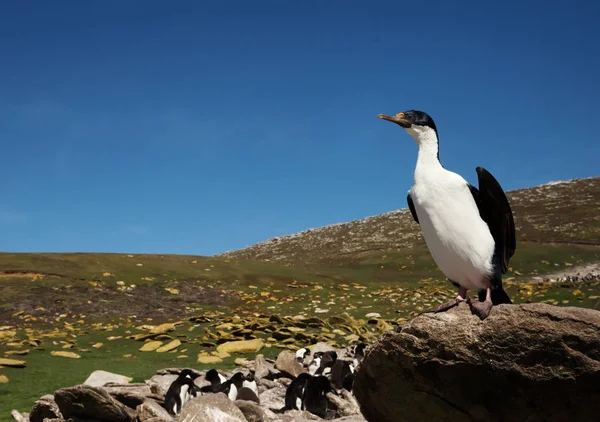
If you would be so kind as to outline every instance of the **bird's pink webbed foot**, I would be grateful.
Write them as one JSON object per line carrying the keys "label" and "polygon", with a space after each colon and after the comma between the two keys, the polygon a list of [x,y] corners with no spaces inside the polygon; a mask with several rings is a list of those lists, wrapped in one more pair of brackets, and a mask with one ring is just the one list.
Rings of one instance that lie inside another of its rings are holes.
{"label": "bird's pink webbed foot", "polygon": [[491,298],[491,288],[487,288],[486,297],[485,301],[481,302],[478,301],[476,302],[471,301],[469,297],[467,301],[472,313],[477,316],[482,320],[486,319],[489,315],[493,305]]}
{"label": "bird's pink webbed foot", "polygon": [[438,305],[433,311],[429,311],[435,313],[444,312],[452,308],[458,306],[462,302],[466,300],[467,296],[467,289],[460,287],[457,297],[454,299],[445,303]]}

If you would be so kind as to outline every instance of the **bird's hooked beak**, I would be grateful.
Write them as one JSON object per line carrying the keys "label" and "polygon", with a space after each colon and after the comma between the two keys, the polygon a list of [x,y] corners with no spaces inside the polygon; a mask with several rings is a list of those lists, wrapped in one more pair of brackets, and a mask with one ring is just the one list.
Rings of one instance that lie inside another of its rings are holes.
{"label": "bird's hooked beak", "polygon": [[377,118],[390,121],[399,125],[406,129],[411,127],[411,122],[405,118],[405,114],[403,113],[398,113],[397,115],[393,116],[391,116],[383,114],[379,114]]}

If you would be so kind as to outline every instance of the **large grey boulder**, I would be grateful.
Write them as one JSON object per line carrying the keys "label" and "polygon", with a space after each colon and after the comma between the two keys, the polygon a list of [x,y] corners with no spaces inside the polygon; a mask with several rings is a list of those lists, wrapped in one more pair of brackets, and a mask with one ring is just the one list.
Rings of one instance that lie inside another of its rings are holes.
{"label": "large grey boulder", "polygon": [[408,420],[417,421],[584,421],[598,420],[600,413],[600,311],[572,307],[564,308],[541,304],[503,305],[494,307],[489,317],[483,321],[472,315],[466,304],[445,313],[420,315],[403,326],[400,332],[384,334],[370,349],[358,369],[354,386],[354,393],[367,420],[373,422]]}
{"label": "large grey boulder", "polygon": [[275,368],[280,371],[288,374],[293,377],[296,377],[302,373],[307,372],[307,369],[302,366],[296,359],[295,353],[285,350],[280,352],[275,363]]}
{"label": "large grey boulder", "polygon": [[211,394],[198,397],[187,402],[183,407],[181,414],[178,419],[179,422],[248,422],[240,409],[223,393]]}
{"label": "large grey boulder", "polygon": [[56,403],[53,395],[45,395],[40,398],[33,406],[29,415],[29,422],[44,422],[44,419],[60,418],[62,416],[57,404]]}
{"label": "large grey boulder", "polygon": [[88,420],[93,420],[111,422],[133,422],[135,419],[135,412],[112,397],[104,388],[81,385],[77,386],[59,389],[54,394],[55,400],[62,414],[65,419],[74,418]]}

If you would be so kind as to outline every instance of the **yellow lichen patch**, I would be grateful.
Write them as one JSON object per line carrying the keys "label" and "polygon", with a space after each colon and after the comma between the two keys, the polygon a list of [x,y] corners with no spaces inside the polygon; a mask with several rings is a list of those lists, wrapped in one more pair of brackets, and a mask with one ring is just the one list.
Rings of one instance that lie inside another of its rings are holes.
{"label": "yellow lichen patch", "polygon": [[82,357],[81,356],[73,352],[59,351],[53,351],[52,350],[51,355],[57,357],[62,357],[74,359],[78,359]]}
{"label": "yellow lichen patch", "polygon": [[156,349],[156,352],[161,353],[170,351],[175,349],[181,345],[181,341],[177,339],[176,339]]}
{"label": "yellow lichen patch", "polygon": [[105,277],[109,277],[113,275],[114,274],[112,274],[109,272],[104,272],[103,275]]}
{"label": "yellow lichen patch", "polygon": [[197,363],[202,364],[214,364],[223,362],[224,361],[220,358],[216,356],[215,356],[198,355],[197,359]]}
{"label": "yellow lichen patch", "polygon": [[102,342],[97,342],[99,343],[95,343],[95,344],[91,346],[94,348],[100,348],[104,345],[103,344]]}
{"label": "yellow lichen patch", "polygon": [[16,335],[16,331],[14,330],[6,330],[4,331],[0,331],[0,340],[11,339]]}
{"label": "yellow lichen patch", "polygon": [[138,350],[143,351],[153,351],[159,348],[163,343],[162,341],[151,341],[146,343]]}
{"label": "yellow lichen patch", "polygon": [[166,288],[163,290],[165,290],[174,295],[178,295],[179,294],[179,290],[175,288]]}
{"label": "yellow lichen patch", "polygon": [[150,330],[150,334],[161,334],[174,330],[177,326],[182,324],[182,322],[177,322],[175,323],[166,323],[156,326],[152,327]]}
{"label": "yellow lichen patch", "polygon": [[7,376],[0,374],[0,384],[8,384],[9,382],[9,380]]}
{"label": "yellow lichen patch", "polygon": [[29,349],[26,349],[22,350],[16,350],[3,352],[5,356],[20,355],[26,355],[28,354],[30,350]]}
{"label": "yellow lichen patch", "polygon": [[0,358],[0,365],[2,366],[18,368],[22,368],[26,366],[26,361],[10,359],[6,358]]}

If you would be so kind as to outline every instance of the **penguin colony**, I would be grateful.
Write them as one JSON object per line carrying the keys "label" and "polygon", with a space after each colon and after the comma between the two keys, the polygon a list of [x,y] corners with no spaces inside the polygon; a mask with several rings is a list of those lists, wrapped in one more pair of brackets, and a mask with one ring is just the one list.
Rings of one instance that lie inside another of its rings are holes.
{"label": "penguin colony", "polygon": [[[366,344],[360,343],[352,347],[350,352],[351,358],[338,358],[336,351],[318,352],[311,355],[310,350],[303,348],[296,352],[296,359],[308,372],[301,374],[293,379],[286,389],[285,400],[285,406],[279,410],[279,414],[289,410],[305,410],[317,416],[324,418],[331,416],[332,411],[328,409],[327,393],[332,393],[338,395],[340,390],[345,389],[351,392],[354,379],[354,371],[365,355]],[[248,400],[260,404],[258,386],[253,373],[245,375],[241,372],[236,372],[228,379],[213,368],[206,372],[205,378],[210,384],[200,388],[194,381],[200,376],[190,369],[184,369],[172,383],[165,396],[165,408],[171,414],[176,416],[180,414],[183,407],[188,401],[195,397],[207,394],[222,393],[226,394],[230,400]],[[288,373],[283,373],[278,376],[291,377]]]}

